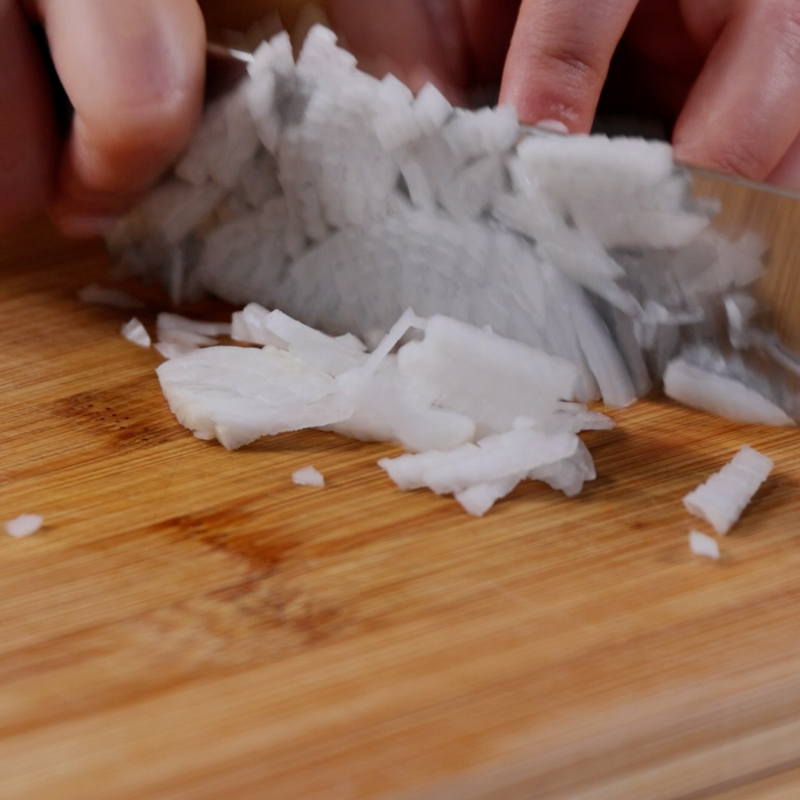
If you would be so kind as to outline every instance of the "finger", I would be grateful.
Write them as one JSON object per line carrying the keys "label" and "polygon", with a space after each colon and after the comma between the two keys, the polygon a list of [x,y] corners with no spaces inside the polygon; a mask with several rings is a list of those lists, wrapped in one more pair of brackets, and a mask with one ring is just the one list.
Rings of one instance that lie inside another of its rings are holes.
{"label": "finger", "polygon": [[514,104],[523,122],[532,123],[549,120],[561,123],[573,132],[586,132],[590,129],[611,59],[637,4],[637,0],[523,0],[505,67],[500,102]]}
{"label": "finger", "polygon": [[793,143],[776,168],[767,179],[769,183],[795,190],[800,190],[800,135]]}
{"label": "finger", "polygon": [[184,146],[201,112],[205,61],[205,36],[203,20],[195,0],[41,0],[37,3],[49,40],[55,66],[75,110],[73,128],[60,165],[54,216],[69,233],[91,233],[95,223],[126,208],[133,199],[158,177]]}
{"label": "finger", "polygon": [[755,0],[750,3],[741,4],[721,35],[689,97],[676,127],[674,138],[676,157],[684,162],[708,167],[758,180],[766,178],[778,165],[800,131],[800,105],[797,93],[800,80],[800,5],[794,0]]}
{"label": "finger", "polygon": [[0,231],[6,230],[43,209],[49,200],[56,149],[55,125],[51,109],[45,70],[34,38],[15,0],[0,0]]}

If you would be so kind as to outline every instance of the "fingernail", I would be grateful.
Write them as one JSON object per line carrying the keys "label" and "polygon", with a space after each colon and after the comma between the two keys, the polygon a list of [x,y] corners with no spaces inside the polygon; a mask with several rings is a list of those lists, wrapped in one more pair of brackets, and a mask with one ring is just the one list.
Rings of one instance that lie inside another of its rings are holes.
{"label": "fingernail", "polygon": [[182,48],[174,45],[181,40],[183,15],[174,12],[173,3],[160,0],[143,0],[137,3],[109,2],[105,0],[83,3],[92,12],[86,16],[84,35],[94,36],[90,46],[94,54],[102,59],[106,73],[104,78],[95,81],[106,90],[116,92],[115,105],[132,108],[144,107],[169,101],[177,90],[181,89],[186,76],[186,65],[182,63]]}
{"label": "fingernail", "polygon": [[90,216],[68,216],[57,219],[57,225],[63,234],[70,238],[92,238],[105,236],[111,232],[117,221],[116,217],[100,216],[96,217]]}
{"label": "fingernail", "polygon": [[561,134],[569,134],[569,129],[566,124],[558,120],[546,119],[538,121],[535,125],[535,127],[549,132]]}

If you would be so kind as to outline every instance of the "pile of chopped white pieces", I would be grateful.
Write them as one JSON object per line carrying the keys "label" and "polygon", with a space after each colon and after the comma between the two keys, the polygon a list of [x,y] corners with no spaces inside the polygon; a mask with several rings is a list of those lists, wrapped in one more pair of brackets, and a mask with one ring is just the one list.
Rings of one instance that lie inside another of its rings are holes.
{"label": "pile of chopped white pieces", "polygon": [[635,139],[558,135],[521,129],[512,108],[457,110],[430,84],[416,96],[391,75],[381,81],[362,73],[329,29],[313,27],[296,63],[288,36],[282,33],[258,48],[247,76],[234,91],[211,104],[192,143],[172,173],[113,233],[108,242],[122,272],[161,279],[176,302],[212,293],[240,306],[256,301],[334,335],[353,334],[373,347],[407,307],[426,317],[442,315],[492,331],[570,363],[578,379],[568,398],[584,403],[602,398],[608,406],[626,406],[666,378],[666,391],[672,397],[742,421],[793,425],[800,393],[789,391],[745,349],[718,342],[717,324],[727,299],[761,275],[764,245],[751,234],[732,242],[710,227],[718,205],[691,198],[691,177],[674,166],[670,145]]}
{"label": "pile of chopped white pieces", "polygon": [[[409,453],[379,463],[400,487],[453,495],[472,514],[481,515],[524,479],[540,480],[571,496],[596,476],[591,456],[577,434],[584,430],[610,428],[613,422],[584,405],[601,398],[610,407],[625,407],[663,381],[670,397],[743,421],[791,426],[800,396],[748,352],[747,324],[756,307],[746,288],[762,274],[764,245],[753,235],[732,241],[710,227],[718,205],[692,198],[690,176],[674,166],[669,145],[641,140],[549,134],[522,129],[512,108],[457,110],[430,84],[415,96],[394,77],[377,80],[361,72],[328,29],[314,27],[295,63],[288,35],[280,34],[257,49],[246,80],[209,106],[197,134],[170,176],[118,225],[108,241],[123,273],[163,280],[176,304],[210,292],[242,307],[230,325],[194,322],[169,314],[159,315],[156,347],[166,360],[157,373],[173,413],[199,437],[235,449],[266,435],[317,427],[360,439],[398,442]],[[135,318],[123,330],[130,340],[147,347],[148,333]],[[296,473],[295,481],[325,485],[316,470]],[[218,336],[230,336],[241,345],[218,346]],[[720,342],[720,319],[729,331]]]}
{"label": "pile of chopped white pieces", "polygon": [[[264,436],[317,427],[361,440],[399,442],[410,453],[378,462],[402,489],[428,487],[438,494],[453,494],[467,511],[480,517],[525,478],[540,480],[570,496],[580,492],[585,481],[596,478],[591,455],[577,435],[582,430],[612,428],[613,421],[575,401],[583,377],[571,362],[442,315],[424,319],[407,310],[372,351],[353,335],[330,337],[276,310],[271,312],[254,303],[233,316],[232,326],[216,326],[214,336],[229,331],[234,340],[259,346],[209,346],[198,338],[182,343],[183,351],[168,359],[156,370],[166,398],[177,419],[200,439],[216,439],[232,450]],[[160,315],[158,331],[187,330],[193,323],[172,315]],[[295,474],[295,481],[325,485],[317,471]]]}

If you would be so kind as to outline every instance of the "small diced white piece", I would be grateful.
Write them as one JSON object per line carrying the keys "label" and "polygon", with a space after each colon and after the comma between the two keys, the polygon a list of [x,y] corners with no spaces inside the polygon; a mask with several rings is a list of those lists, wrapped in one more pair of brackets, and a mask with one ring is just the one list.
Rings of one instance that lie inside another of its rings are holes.
{"label": "small diced white piece", "polygon": [[456,499],[465,511],[473,516],[482,517],[490,510],[497,501],[505,497],[513,491],[521,480],[518,476],[513,476],[496,482],[475,485],[455,495]]}
{"label": "small diced white piece", "polygon": [[696,555],[706,557],[717,560],[720,559],[720,551],[718,543],[714,538],[693,529],[689,535],[689,545],[692,553]]}
{"label": "small diced white piece", "polygon": [[684,498],[683,503],[689,512],[709,522],[720,535],[725,535],[737,521],[761,485],[768,477],[774,465],[771,459],[748,446],[744,446],[729,463],[700,486]]}
{"label": "small diced white piece", "polygon": [[149,348],[151,345],[151,339],[143,325],[135,316],[121,327],[121,334],[129,341],[143,348]]}
{"label": "small diced white piece", "polygon": [[168,360],[181,357],[193,352],[199,348],[195,345],[180,344],[175,342],[166,342],[162,341],[155,344],[154,348],[164,359]]}
{"label": "small diced white piece", "polygon": [[292,479],[295,484],[302,486],[307,486],[319,488],[324,488],[325,484],[325,479],[321,472],[320,472],[312,466],[309,466],[296,471],[292,475]]}
{"label": "small diced white piece", "polygon": [[23,514],[16,518],[5,522],[5,528],[8,534],[15,538],[23,538],[31,535],[39,531],[43,523],[43,519],[40,515],[30,514]]}
{"label": "small diced white piece", "polygon": [[158,314],[157,323],[157,329],[160,340],[164,340],[168,333],[174,331],[181,331],[207,337],[216,337],[231,334],[231,323],[209,322],[194,320],[179,315],[166,312]]}
{"label": "small diced white piece", "polygon": [[89,284],[78,291],[78,298],[84,303],[88,304],[103,305],[116,308],[127,309],[142,308],[145,304],[136,298],[121,290],[108,287],[104,287],[97,284]]}

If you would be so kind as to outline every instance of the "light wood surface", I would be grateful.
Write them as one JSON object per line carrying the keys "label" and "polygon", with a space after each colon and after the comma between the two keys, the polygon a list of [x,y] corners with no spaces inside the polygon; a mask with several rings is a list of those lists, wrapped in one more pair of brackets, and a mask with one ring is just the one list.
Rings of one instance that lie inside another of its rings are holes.
{"label": "light wood surface", "polygon": [[[786,770],[800,758],[800,449],[797,431],[746,428],[651,399],[617,414],[618,429],[588,436],[600,478],[578,499],[568,500],[542,486],[526,484],[482,521],[467,517],[451,499],[398,492],[374,462],[395,449],[313,432],[277,437],[233,454],[194,439],[170,417],[153,372],[159,356],[126,342],[117,332],[130,313],[81,304],[74,293],[90,281],[107,281],[107,264],[99,245],[65,243],[39,226],[0,241],[1,395],[0,519],[36,512],[45,516],[45,529],[25,541],[0,535],[0,797],[18,800],[281,800],[498,799],[643,800],[704,796],[739,800],[749,779]],[[777,469],[723,546],[720,563],[692,557],[687,542],[689,528],[707,529],[684,512],[680,498],[724,463],[746,442],[774,458]],[[326,475],[329,486],[322,491],[293,486],[291,471],[311,463]],[[222,319],[227,309],[211,304],[196,311]],[[151,325],[158,303],[140,315]],[[158,290],[138,288],[140,296],[159,298]]]}

